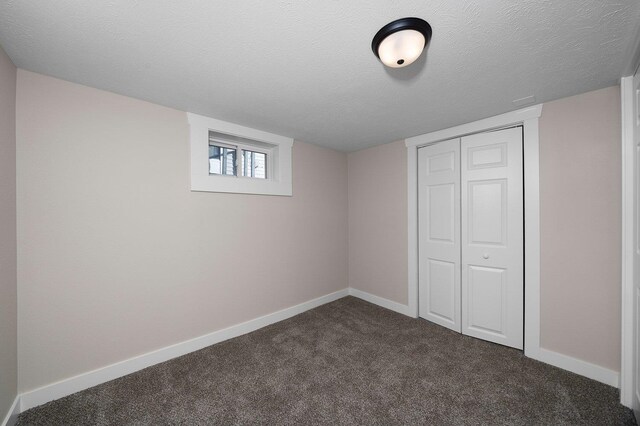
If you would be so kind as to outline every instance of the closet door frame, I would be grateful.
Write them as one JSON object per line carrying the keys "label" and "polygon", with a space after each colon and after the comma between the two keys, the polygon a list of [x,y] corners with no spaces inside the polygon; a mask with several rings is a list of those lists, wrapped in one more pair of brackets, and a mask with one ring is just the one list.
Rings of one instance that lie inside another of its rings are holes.
{"label": "closet door frame", "polygon": [[526,356],[536,359],[545,358],[540,346],[540,244],[539,171],[539,150],[538,121],[543,109],[541,104],[519,110],[447,129],[406,139],[408,166],[408,315],[418,318],[418,164],[418,148],[438,142],[470,135],[519,125],[523,125],[524,181],[524,217],[525,221],[524,234],[525,241],[524,256],[525,273],[524,278],[525,291],[524,350]]}

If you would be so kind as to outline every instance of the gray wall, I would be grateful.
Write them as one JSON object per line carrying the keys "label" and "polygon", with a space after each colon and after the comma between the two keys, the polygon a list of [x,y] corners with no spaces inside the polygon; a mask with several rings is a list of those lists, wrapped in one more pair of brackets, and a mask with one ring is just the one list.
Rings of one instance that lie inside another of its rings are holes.
{"label": "gray wall", "polygon": [[0,47],[0,422],[10,408],[16,396],[17,388],[17,292],[16,267],[16,116],[16,67]]}
{"label": "gray wall", "polygon": [[286,308],[347,287],[347,154],[298,142],[293,147],[293,197],[190,192],[188,126],[186,113],[21,70],[18,74],[18,242],[20,391],[25,391]]}

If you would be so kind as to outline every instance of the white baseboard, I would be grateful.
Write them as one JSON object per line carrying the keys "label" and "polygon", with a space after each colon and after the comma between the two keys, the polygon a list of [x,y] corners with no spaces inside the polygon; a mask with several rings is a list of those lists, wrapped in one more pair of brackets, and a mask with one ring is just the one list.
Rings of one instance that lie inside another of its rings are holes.
{"label": "white baseboard", "polygon": [[527,355],[534,359],[597,381],[618,388],[620,376],[618,372],[575,358],[545,349],[541,348],[534,352]]}
{"label": "white baseboard", "polygon": [[[353,288],[347,288],[273,313],[196,338],[173,345],[54,383],[18,395],[1,426],[14,426],[19,413],[45,403],[126,375],[154,365],[226,340],[243,335],[325,304],[350,295],[410,317],[408,306]],[[615,387],[619,387],[619,373],[584,361],[541,348],[528,356],[532,358],[606,384]]]}
{"label": "white baseboard", "polygon": [[246,334],[261,328],[286,319],[327,303],[343,298],[349,294],[349,289],[344,289],[297,305],[239,324],[206,335],[176,344],[79,375],[20,394],[20,411],[24,411],[71,394],[132,373],[151,366],[232,338]]}
{"label": "white baseboard", "polygon": [[400,313],[404,315],[411,316],[409,313],[409,307],[394,301],[384,298],[350,287],[349,290],[349,294],[353,296],[382,307]]}
{"label": "white baseboard", "polygon": [[6,415],[1,425],[2,426],[13,426],[16,424],[18,415],[20,414],[20,397],[18,394],[14,400],[12,405]]}

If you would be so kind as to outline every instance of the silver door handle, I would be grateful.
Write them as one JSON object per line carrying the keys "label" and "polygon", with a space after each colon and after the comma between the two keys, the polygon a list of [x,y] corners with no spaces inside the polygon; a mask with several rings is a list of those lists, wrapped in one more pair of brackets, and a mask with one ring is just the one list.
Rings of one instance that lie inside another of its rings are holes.
{"label": "silver door handle", "polygon": [[490,257],[488,253],[484,253],[482,257],[485,259],[489,259],[489,257]]}

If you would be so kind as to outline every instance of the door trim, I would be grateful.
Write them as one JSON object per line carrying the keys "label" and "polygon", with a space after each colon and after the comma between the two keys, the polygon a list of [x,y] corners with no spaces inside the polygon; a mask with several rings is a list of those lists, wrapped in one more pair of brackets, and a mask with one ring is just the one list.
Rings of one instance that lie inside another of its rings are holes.
{"label": "door trim", "polygon": [[622,312],[621,329],[621,362],[620,385],[620,399],[622,404],[628,407],[632,407],[633,399],[633,357],[634,285],[634,252],[633,241],[634,219],[634,158],[635,154],[634,143],[634,76],[629,76],[621,79],[622,157],[622,262],[621,268],[622,284],[622,297],[621,308]]}
{"label": "door trim", "polygon": [[454,138],[516,125],[522,125],[524,134],[523,152],[524,156],[524,200],[525,278],[525,330],[524,347],[525,355],[532,358],[540,358],[540,229],[539,188],[539,137],[538,122],[542,112],[542,104],[534,106],[446,129],[406,139],[405,144],[407,148],[408,190],[408,314],[414,318],[418,318],[418,176],[417,151],[419,147]]}

